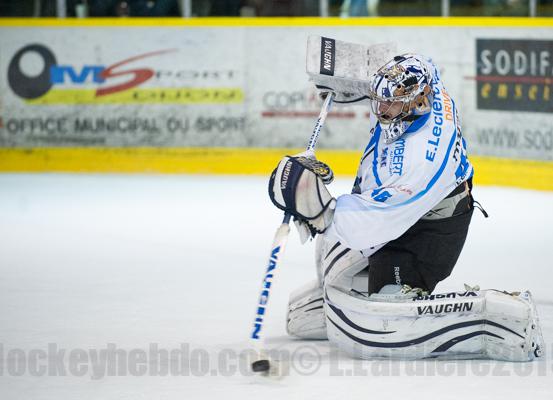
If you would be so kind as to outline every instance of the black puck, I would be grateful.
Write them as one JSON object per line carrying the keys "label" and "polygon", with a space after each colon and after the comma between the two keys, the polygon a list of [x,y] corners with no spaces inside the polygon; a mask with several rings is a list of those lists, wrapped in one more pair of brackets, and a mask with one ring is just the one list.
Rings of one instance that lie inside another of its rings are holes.
{"label": "black puck", "polygon": [[261,360],[258,360],[252,363],[251,367],[254,372],[266,372],[270,369],[270,365],[269,360],[265,359]]}

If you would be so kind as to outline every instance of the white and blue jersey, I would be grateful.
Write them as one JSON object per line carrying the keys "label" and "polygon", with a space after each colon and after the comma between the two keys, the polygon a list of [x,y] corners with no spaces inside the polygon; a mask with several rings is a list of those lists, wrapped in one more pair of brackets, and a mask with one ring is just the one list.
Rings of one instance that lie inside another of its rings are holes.
{"label": "white and blue jersey", "polygon": [[346,194],[338,197],[333,222],[327,231],[328,237],[338,240],[347,247],[362,251],[367,256],[384,244],[399,237],[460,184],[473,176],[473,169],[467,157],[466,143],[462,135],[456,105],[443,86],[436,69],[434,66],[432,86],[434,95],[431,112],[417,118],[400,138],[389,144],[385,144],[379,121],[371,114],[370,121],[371,139],[362,156],[352,194]]}

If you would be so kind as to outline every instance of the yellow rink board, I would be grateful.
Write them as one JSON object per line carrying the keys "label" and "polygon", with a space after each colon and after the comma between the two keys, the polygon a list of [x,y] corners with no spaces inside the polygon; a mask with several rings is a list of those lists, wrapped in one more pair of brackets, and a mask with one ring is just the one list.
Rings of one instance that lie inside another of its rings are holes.
{"label": "yellow rink board", "polygon": [[[184,173],[207,174],[254,174],[268,176],[282,155],[298,153],[301,149],[217,148],[46,148],[18,149],[0,148],[0,172],[52,172],[121,173]],[[24,27],[53,29],[60,28],[85,27],[90,29],[139,27],[168,28],[283,27],[350,27],[433,26],[446,28],[451,27],[509,27],[514,29],[553,27],[553,18],[487,17],[394,17],[362,18],[277,17],[235,18],[218,17],[214,18],[101,18],[74,19],[40,18],[0,18],[0,27],[20,28]],[[476,168],[475,180],[476,184],[510,186],[543,190],[553,190],[553,161],[517,160],[472,156],[471,160]],[[329,163],[338,176],[354,176],[361,152],[338,150],[317,150],[319,159]]]}
{"label": "yellow rink board", "polygon": [[[226,174],[251,174],[268,176],[282,155],[299,153],[302,149],[223,148],[48,148],[12,149],[0,148],[0,172],[52,172],[119,173]],[[508,186],[542,190],[553,190],[553,161],[516,160],[486,157],[470,156],[475,169],[475,184]],[[339,150],[317,150],[317,157],[330,165],[337,176],[354,176],[361,153],[357,151]]]}
{"label": "yellow rink board", "polygon": [[406,16],[404,17],[355,17],[351,18],[331,17],[206,17],[184,18],[175,17],[169,18],[88,18],[84,19],[76,18],[0,18],[0,27],[37,27],[44,28],[89,27],[93,28],[104,27],[125,27],[202,28],[233,27],[357,27],[362,26],[385,27],[392,26],[409,27],[413,26],[460,27],[497,27],[532,28],[553,27],[553,18],[543,17],[530,18],[526,17],[440,17]]}

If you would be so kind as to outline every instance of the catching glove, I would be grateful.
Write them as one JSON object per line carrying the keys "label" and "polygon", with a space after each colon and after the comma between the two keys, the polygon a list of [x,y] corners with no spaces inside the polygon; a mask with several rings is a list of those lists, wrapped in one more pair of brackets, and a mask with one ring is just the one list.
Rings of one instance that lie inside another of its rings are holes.
{"label": "catching glove", "polygon": [[316,159],[312,151],[308,151],[294,156],[287,156],[282,159],[272,174],[269,183],[269,195],[275,206],[284,211],[293,215],[300,234],[301,240],[303,244],[310,235],[314,237],[318,233],[323,233],[332,222],[336,202],[325,186],[333,180],[333,174],[328,165]]}

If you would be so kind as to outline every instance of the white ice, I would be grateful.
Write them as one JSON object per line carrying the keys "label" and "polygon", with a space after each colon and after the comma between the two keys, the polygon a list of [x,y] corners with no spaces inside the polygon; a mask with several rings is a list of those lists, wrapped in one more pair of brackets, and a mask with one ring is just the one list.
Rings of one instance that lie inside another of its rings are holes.
{"label": "white ice", "polygon": [[[62,400],[283,399],[380,398],[455,399],[553,399],[553,365],[551,357],[527,365],[489,361],[469,362],[396,362],[352,361],[323,342],[303,342],[287,337],[284,329],[287,298],[290,291],[314,277],[313,244],[301,246],[294,230],[275,280],[265,332],[270,347],[297,352],[287,377],[277,382],[218,370],[217,357],[245,349],[268,251],[282,214],[269,203],[265,178],[253,177],[26,174],[2,174],[0,184],[0,400]],[[475,195],[490,214],[489,220],[476,211],[462,256],[450,278],[438,286],[438,291],[460,290],[465,283],[506,290],[530,289],[538,303],[546,344],[553,339],[553,306],[551,250],[553,246],[553,193],[490,187],[475,187]],[[14,376],[18,348],[28,354],[32,349],[47,350],[50,342],[62,349],[105,349],[109,342],[124,350],[147,350],[153,342],[163,349],[178,349],[183,342],[210,355],[209,365],[190,354],[193,365],[188,376],[94,376],[90,369],[82,376],[37,376],[25,368],[23,376]],[[330,187],[334,194],[349,192],[351,179],[340,179]],[[310,351],[319,353],[314,372],[310,372]],[[241,359],[230,358],[228,365],[240,365]]]}

